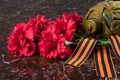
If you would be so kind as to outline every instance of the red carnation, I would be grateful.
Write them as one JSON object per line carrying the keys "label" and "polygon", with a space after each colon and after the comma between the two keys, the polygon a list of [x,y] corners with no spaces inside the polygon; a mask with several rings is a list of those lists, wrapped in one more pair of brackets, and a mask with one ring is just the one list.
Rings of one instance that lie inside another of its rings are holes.
{"label": "red carnation", "polygon": [[55,23],[53,24],[57,27],[58,31],[56,31],[60,34],[64,34],[67,40],[69,41],[73,41],[74,37],[73,33],[74,33],[77,27],[82,21],[82,20],[81,16],[76,13],[72,14],[65,14],[67,13],[63,14],[63,17],[61,18],[57,18]]}
{"label": "red carnation", "polygon": [[75,21],[75,22],[77,25],[82,22],[82,18],[79,14],[75,13],[71,14],[64,13],[63,16],[63,18],[64,22],[68,22],[68,20],[71,20]]}
{"label": "red carnation", "polygon": [[28,27],[26,24],[21,22],[22,23],[18,23],[15,27],[11,35],[8,39],[8,47],[7,45],[8,48],[15,57],[24,56],[30,56],[34,54],[36,46],[34,42],[34,38],[32,28]]}
{"label": "red carnation", "polygon": [[38,44],[39,38],[40,36],[42,31],[47,29],[48,26],[51,25],[52,21],[50,20],[46,20],[44,16],[40,14],[35,17],[37,18],[30,18],[28,24],[26,24],[30,27],[32,27],[33,31],[34,39],[35,37],[35,42],[37,42]]}
{"label": "red carnation", "polygon": [[64,45],[64,44],[66,40],[65,36],[62,34],[56,34],[57,32],[55,31],[57,31],[55,27],[56,26],[51,26],[53,27],[50,27],[46,30],[41,33],[42,36],[41,37],[38,45],[39,49],[39,52],[42,57],[45,57],[49,59],[59,59],[57,58],[65,59],[63,58],[68,57],[72,54],[72,50],[68,47]]}

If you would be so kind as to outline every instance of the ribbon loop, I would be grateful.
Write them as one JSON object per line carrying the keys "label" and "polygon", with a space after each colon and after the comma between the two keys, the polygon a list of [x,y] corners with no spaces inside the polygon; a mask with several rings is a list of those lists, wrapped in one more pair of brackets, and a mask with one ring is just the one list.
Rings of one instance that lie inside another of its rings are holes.
{"label": "ribbon loop", "polygon": [[89,38],[84,38],[80,40],[75,50],[70,58],[64,63],[69,64],[70,64],[77,67],[80,67],[82,63],[83,64],[85,62],[90,55],[94,48],[96,43],[97,43],[97,40]]}
{"label": "ribbon loop", "polygon": [[107,38],[109,39],[111,43],[112,49],[114,52],[116,57],[120,60],[120,35],[111,35]]}
{"label": "ribbon loop", "polygon": [[116,78],[117,76],[114,66],[112,59],[111,54],[110,48],[105,46],[98,46],[95,48],[94,61],[95,59],[95,64],[96,72],[98,76],[99,77],[101,77],[106,78],[104,77],[112,78]]}

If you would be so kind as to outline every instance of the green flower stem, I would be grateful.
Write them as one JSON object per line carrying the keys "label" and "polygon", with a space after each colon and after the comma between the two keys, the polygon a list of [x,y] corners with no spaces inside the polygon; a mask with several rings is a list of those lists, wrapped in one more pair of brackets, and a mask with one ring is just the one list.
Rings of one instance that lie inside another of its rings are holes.
{"label": "green flower stem", "polygon": [[[97,43],[97,45],[102,46],[109,46],[110,45],[110,41],[107,39],[99,39]],[[67,41],[65,43],[66,46],[77,45],[78,44],[78,40],[75,40],[75,42],[71,42]]]}
{"label": "green flower stem", "polygon": [[107,39],[99,39],[97,43],[97,45],[105,46],[109,46],[110,45],[110,41]]}

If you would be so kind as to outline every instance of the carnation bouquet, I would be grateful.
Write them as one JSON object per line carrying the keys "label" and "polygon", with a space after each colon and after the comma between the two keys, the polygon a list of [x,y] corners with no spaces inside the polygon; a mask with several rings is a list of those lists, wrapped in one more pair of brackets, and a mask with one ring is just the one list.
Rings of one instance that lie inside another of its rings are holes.
{"label": "carnation bouquet", "polygon": [[[40,14],[37,15],[36,18],[30,18],[28,22],[28,23],[21,22],[16,25],[13,30],[11,34],[8,38],[8,48],[11,53],[14,57],[31,56],[35,54],[39,54],[42,57],[49,59],[62,59],[69,58],[71,55],[73,51],[73,49],[66,45],[73,44],[75,44],[71,42],[73,42],[77,39],[75,39],[75,35],[78,36],[75,32],[81,31],[82,27],[80,24],[82,22],[82,18],[79,14],[75,13],[71,14],[64,13],[61,18],[57,18],[53,21],[52,19],[46,20],[44,15]],[[67,44],[65,45],[66,42]]]}

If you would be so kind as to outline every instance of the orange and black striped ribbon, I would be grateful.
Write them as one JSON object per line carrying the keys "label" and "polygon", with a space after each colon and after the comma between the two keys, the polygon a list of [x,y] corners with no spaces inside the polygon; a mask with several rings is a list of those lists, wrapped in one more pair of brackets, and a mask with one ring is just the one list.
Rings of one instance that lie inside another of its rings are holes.
{"label": "orange and black striped ribbon", "polygon": [[111,43],[112,48],[117,58],[120,59],[120,35],[111,35],[108,37]]}
{"label": "orange and black striped ribbon", "polygon": [[96,72],[99,78],[100,77],[106,78],[104,77],[112,78],[116,78],[117,77],[113,62],[112,60],[110,48],[106,46],[96,46],[95,51],[95,55],[94,53],[95,57],[94,55],[95,60],[94,58],[95,62],[95,64]]}
{"label": "orange and black striped ribbon", "polygon": [[85,62],[90,55],[94,48],[96,43],[97,43],[97,40],[89,38],[84,38],[80,40],[76,48],[71,56],[65,63],[68,64],[78,67],[82,66],[80,65],[83,64]]}

